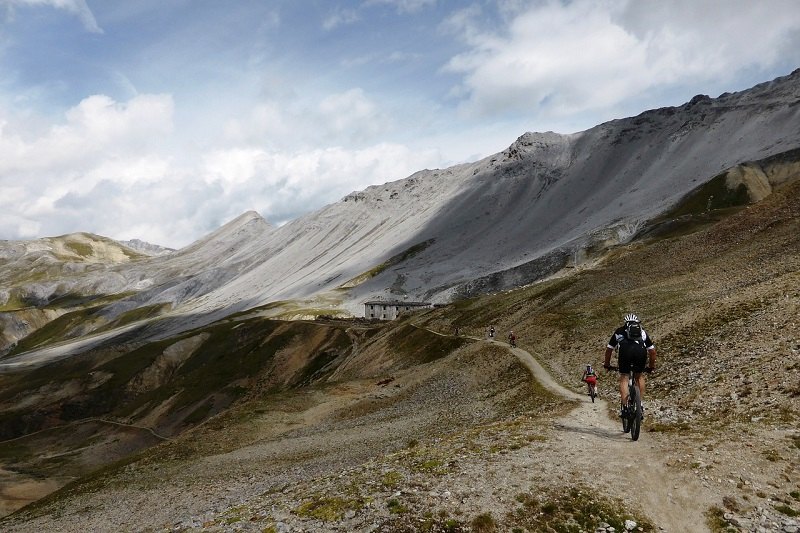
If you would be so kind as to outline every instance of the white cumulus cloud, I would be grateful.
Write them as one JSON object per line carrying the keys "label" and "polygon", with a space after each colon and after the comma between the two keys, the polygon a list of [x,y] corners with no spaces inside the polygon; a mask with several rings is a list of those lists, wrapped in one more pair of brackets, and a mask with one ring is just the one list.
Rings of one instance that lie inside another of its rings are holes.
{"label": "white cumulus cloud", "polygon": [[[235,143],[209,138],[211,146],[196,146],[179,138],[174,122],[174,105],[171,96],[142,94],[122,103],[102,95],[90,96],[66,112],[60,122],[35,130],[26,129],[23,121],[0,120],[0,213],[0,234],[7,238],[31,238],[77,231],[90,231],[118,239],[138,238],[173,247],[183,246],[245,211],[253,208],[277,225],[374,183],[402,178],[425,166],[435,166],[442,158],[437,151],[414,150],[401,144],[370,141],[371,132],[381,113],[359,88],[327,96],[308,108],[306,119],[293,122],[305,113],[294,114],[275,106],[261,105],[250,118],[263,122],[257,127],[286,135],[290,142],[270,147],[250,130]],[[323,122],[325,130],[313,137],[319,146],[292,149],[288,146]],[[324,139],[351,136],[362,139],[361,147],[325,144]]]}
{"label": "white cumulus cloud", "polygon": [[463,76],[462,83],[453,93],[464,98],[466,111],[482,115],[512,111],[559,116],[608,107],[636,95],[671,85],[733,79],[741,70],[768,67],[792,57],[799,59],[800,11],[792,0],[756,2],[743,0],[698,2],[686,0],[666,3],[653,0],[609,0],[601,2],[582,0],[564,3],[553,0],[529,5],[525,10],[515,6],[510,24],[500,32],[482,27],[480,10],[474,7],[454,13],[444,27],[464,38],[468,49],[452,58],[444,69]]}

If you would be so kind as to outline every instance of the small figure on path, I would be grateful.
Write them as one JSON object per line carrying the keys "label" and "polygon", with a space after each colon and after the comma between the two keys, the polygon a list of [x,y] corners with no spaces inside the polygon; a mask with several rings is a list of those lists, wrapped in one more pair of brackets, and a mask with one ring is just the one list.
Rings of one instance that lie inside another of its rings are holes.
{"label": "small figure on path", "polygon": [[593,398],[597,396],[597,387],[596,389],[597,377],[596,372],[590,362],[587,364],[583,372],[582,379],[583,382],[587,383],[588,391],[589,395],[593,397]]}
{"label": "small figure on path", "polygon": [[516,336],[513,331],[511,331],[508,337],[510,346],[515,347],[516,347]]}
{"label": "small figure on path", "polygon": [[490,339],[493,339],[495,335],[495,330],[494,326],[490,326],[489,330],[488,335]]}

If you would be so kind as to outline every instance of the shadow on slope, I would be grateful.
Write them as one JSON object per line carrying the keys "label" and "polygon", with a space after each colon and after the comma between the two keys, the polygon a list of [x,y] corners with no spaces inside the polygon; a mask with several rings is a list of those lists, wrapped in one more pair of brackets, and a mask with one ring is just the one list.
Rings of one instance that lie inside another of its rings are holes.
{"label": "shadow on slope", "polygon": [[[355,321],[284,322],[243,315],[160,340],[144,342],[140,339],[152,338],[163,328],[170,332],[176,326],[151,323],[128,332],[86,352],[26,370],[0,374],[0,467],[7,488],[46,479],[45,491],[109,463],[213,421],[209,426],[227,434],[225,428],[264,412],[265,406],[279,410],[296,403],[328,379],[333,382],[371,379],[444,357],[464,344],[464,339],[449,339],[406,325],[397,330],[384,324]],[[236,428],[224,439],[215,438],[209,452],[245,439]],[[28,502],[2,494],[11,508]],[[380,357],[389,344],[395,347],[391,358]],[[269,433],[280,434],[278,423]],[[171,442],[158,447],[176,448]],[[190,456],[199,450],[180,452]],[[348,369],[336,373],[342,365]]]}
{"label": "shadow on slope", "polygon": [[[700,193],[701,203],[690,197],[687,205],[695,204],[701,212],[686,214],[697,218],[675,231],[648,234],[646,239],[613,249],[595,268],[575,271],[572,275],[540,282],[523,289],[460,301],[429,317],[429,326],[445,331],[457,325],[468,334],[484,336],[488,325],[495,325],[499,335],[513,328],[521,346],[535,354],[564,385],[579,391],[581,370],[587,362],[599,367],[610,333],[620,325],[623,314],[632,310],[641,316],[659,351],[659,371],[650,390],[649,429],[680,432],[694,426],[703,431],[765,422],[779,428],[799,422],[800,394],[794,378],[800,330],[796,319],[800,298],[800,179],[786,181],[761,201],[744,207],[705,210],[707,191]],[[601,393],[614,394],[614,379],[601,377]],[[765,411],[763,404],[775,407]]]}

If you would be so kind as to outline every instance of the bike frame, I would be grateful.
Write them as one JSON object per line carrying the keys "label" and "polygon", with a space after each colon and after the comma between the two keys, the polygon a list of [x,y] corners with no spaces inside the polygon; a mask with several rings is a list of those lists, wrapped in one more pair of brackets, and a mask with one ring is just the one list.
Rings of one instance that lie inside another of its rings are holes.
{"label": "bike frame", "polygon": [[[643,415],[641,400],[641,393],[635,378],[636,373],[631,369],[628,373],[628,397],[626,405],[627,416],[622,418],[623,432],[630,432],[632,440],[636,441],[639,437]],[[609,370],[618,370],[618,367],[609,367]]]}

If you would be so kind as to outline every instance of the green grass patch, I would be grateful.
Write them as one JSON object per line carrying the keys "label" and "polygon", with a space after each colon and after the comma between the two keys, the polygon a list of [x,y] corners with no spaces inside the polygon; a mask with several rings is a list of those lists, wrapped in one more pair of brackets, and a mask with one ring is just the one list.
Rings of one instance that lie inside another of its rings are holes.
{"label": "green grass patch", "polygon": [[411,466],[414,471],[421,473],[435,475],[445,475],[449,470],[446,464],[442,461],[438,459],[427,459],[420,461],[414,461]]}
{"label": "green grass patch", "polygon": [[619,531],[625,531],[625,520],[633,520],[642,531],[654,531],[653,525],[643,518],[629,513],[621,500],[607,498],[600,495],[595,488],[578,487],[566,491],[546,490],[537,490],[518,495],[517,500],[521,506],[507,516],[507,530],[516,527],[532,531],[551,531],[567,533],[578,533],[582,531],[594,531],[605,521]]}
{"label": "green grass patch", "polygon": [[16,346],[8,355],[12,355],[24,352],[35,348],[39,348],[68,338],[71,331],[76,327],[95,316],[102,310],[104,306],[95,306],[89,308],[73,311],[60,316],[41,327],[19,341]]}
{"label": "green grass patch", "polygon": [[439,359],[448,355],[465,344],[471,341],[467,339],[437,335],[427,330],[416,327],[409,324],[404,324],[391,330],[387,337],[387,343],[397,355],[410,363],[427,363]]}
{"label": "green grass patch", "polygon": [[321,495],[316,495],[311,499],[306,501],[297,507],[293,512],[298,516],[318,519],[327,522],[337,521],[342,519],[347,511],[351,510],[355,512],[363,508],[365,504],[365,500],[358,498],[329,497]]}
{"label": "green grass patch", "polygon": [[171,304],[167,303],[159,303],[135,308],[121,314],[115,319],[97,330],[98,331],[106,331],[146,319],[156,317],[171,309]]}
{"label": "green grass patch", "polygon": [[408,512],[408,508],[401,502],[397,499],[392,498],[387,503],[387,508],[391,514],[403,514]]}
{"label": "green grass patch", "polygon": [[0,305],[0,312],[7,312],[14,311],[34,306],[34,302],[21,296],[18,289],[10,289],[8,300],[4,304]]}
{"label": "green grass patch", "polygon": [[774,450],[767,450],[763,452],[763,454],[766,459],[771,462],[777,462],[783,459],[783,458],[778,451]]}
{"label": "green grass patch", "polygon": [[730,524],[724,517],[725,512],[722,508],[714,506],[706,514],[706,524],[713,533],[738,533],[739,529]]}
{"label": "green grass patch", "polygon": [[726,182],[728,172],[724,172],[698,187],[681,200],[681,202],[663,216],[663,218],[675,218],[685,215],[696,215],[704,213],[710,209],[714,210],[747,205],[751,200],[746,186],[742,183],[734,189],[729,189]]}
{"label": "green grass patch", "polygon": [[787,505],[783,504],[775,505],[775,509],[779,512],[787,516],[794,517],[800,516],[800,512]]}
{"label": "green grass patch", "polygon": [[416,244],[401,252],[393,256],[384,262],[367,271],[356,276],[338,287],[339,289],[350,288],[358,285],[380,274],[386,270],[401,263],[423,251],[433,243],[435,239],[430,239]]}
{"label": "green grass patch", "polygon": [[497,525],[491,513],[483,513],[474,518],[471,523],[472,531],[476,533],[494,533],[497,529]]}
{"label": "green grass patch", "polygon": [[391,489],[396,488],[404,479],[402,474],[394,470],[391,470],[383,475],[381,479],[381,484],[385,487]]}
{"label": "green grass patch", "polygon": [[93,255],[93,249],[91,245],[87,243],[74,241],[66,241],[64,244],[65,248],[71,251],[77,255],[84,258]]}

